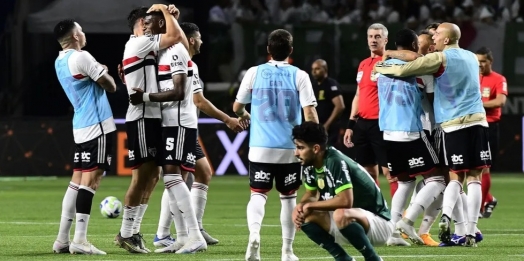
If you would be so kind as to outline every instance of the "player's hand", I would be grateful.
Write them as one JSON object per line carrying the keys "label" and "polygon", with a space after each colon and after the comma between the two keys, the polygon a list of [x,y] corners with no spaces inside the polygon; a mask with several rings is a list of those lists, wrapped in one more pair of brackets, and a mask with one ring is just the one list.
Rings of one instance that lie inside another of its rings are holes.
{"label": "player's hand", "polygon": [[296,205],[292,214],[292,219],[294,223],[297,230],[300,230],[301,226],[304,222],[305,220],[303,216],[303,209],[302,211],[303,204],[300,204],[300,203]]}
{"label": "player's hand", "polygon": [[236,133],[243,131],[244,129],[241,125],[239,120],[235,118],[229,117],[229,119],[228,119],[224,122],[228,128],[232,130]]}
{"label": "player's hand", "polygon": [[177,8],[175,7],[177,6],[170,4],[172,5],[169,5],[167,9],[169,13],[173,15],[176,20],[178,20],[180,13],[179,9]]}
{"label": "player's hand", "polygon": [[131,88],[136,92],[130,95],[130,103],[134,105],[138,105],[139,104],[144,103],[143,98],[143,90],[142,90],[138,88]]}
{"label": "player's hand", "polygon": [[148,13],[158,11],[167,10],[168,8],[169,7],[163,4],[153,4],[147,12]]}
{"label": "player's hand", "polygon": [[248,129],[250,124],[250,120],[243,120],[240,118],[238,118],[238,119],[240,123],[240,124],[244,130],[247,130]]}
{"label": "player's hand", "polygon": [[118,75],[120,79],[124,85],[126,84],[125,79],[125,75],[123,67],[121,64],[118,64],[118,68],[117,69]]}
{"label": "player's hand", "polygon": [[312,213],[312,210],[308,207],[310,206],[309,203],[307,203],[302,206],[302,216],[304,220]]}
{"label": "player's hand", "polygon": [[346,131],[344,135],[343,141],[345,146],[349,148],[352,148],[354,145],[352,141],[353,132],[354,131],[350,129],[346,129]]}

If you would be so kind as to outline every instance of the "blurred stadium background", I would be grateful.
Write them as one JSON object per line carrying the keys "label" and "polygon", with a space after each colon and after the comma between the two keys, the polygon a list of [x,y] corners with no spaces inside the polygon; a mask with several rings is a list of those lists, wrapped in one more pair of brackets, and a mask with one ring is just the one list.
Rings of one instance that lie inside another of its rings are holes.
{"label": "blurred stadium background", "polygon": [[[242,72],[252,66],[267,61],[266,44],[267,33],[276,28],[286,28],[294,34],[293,64],[309,72],[311,63],[318,58],[325,59],[329,65],[329,75],[340,82],[346,104],[350,103],[356,90],[355,80],[358,62],[369,55],[366,42],[366,27],[373,22],[383,22],[392,33],[405,26],[418,31],[431,22],[450,21],[458,24],[462,30],[461,47],[474,51],[484,45],[492,50],[495,58],[494,69],[507,77],[509,94],[501,122],[501,141],[500,154],[496,170],[500,172],[522,172],[523,166],[524,84],[524,34],[523,11],[518,0],[200,0],[189,1],[169,0],[1,0],[0,5],[0,163],[0,177],[27,176],[70,176],[74,142],[71,129],[72,108],[58,82],[54,69],[54,61],[60,48],[52,35],[53,26],[62,19],[71,18],[79,22],[87,36],[87,50],[100,62],[108,66],[112,76],[118,79],[116,69],[122,58],[124,46],[130,33],[126,25],[126,17],[132,8],[156,3],[175,4],[181,11],[181,20],[195,23],[200,27],[203,40],[202,53],[193,58],[200,68],[200,77],[205,84],[205,94],[216,106],[233,115],[231,107]],[[247,133],[233,134],[224,126],[201,114],[200,137],[217,175],[230,174],[247,174]],[[112,175],[129,175],[124,127],[120,125],[116,141]],[[108,94],[115,118],[124,119],[128,101],[126,89],[117,79],[118,90],[113,94]],[[391,41],[387,48],[394,48]],[[343,150],[351,155],[351,150]],[[347,107],[344,118],[349,112]]]}

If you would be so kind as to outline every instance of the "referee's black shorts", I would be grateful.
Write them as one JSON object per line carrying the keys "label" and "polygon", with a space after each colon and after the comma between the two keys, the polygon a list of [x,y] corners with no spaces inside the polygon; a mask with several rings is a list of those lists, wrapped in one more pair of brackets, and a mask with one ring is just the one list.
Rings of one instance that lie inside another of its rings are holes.
{"label": "referee's black shorts", "polygon": [[368,166],[378,164],[383,167],[387,167],[386,146],[383,137],[383,132],[380,131],[378,119],[369,120],[367,119],[359,118],[356,122],[353,128],[353,134],[352,141],[354,145],[354,157],[356,162],[363,166]]}

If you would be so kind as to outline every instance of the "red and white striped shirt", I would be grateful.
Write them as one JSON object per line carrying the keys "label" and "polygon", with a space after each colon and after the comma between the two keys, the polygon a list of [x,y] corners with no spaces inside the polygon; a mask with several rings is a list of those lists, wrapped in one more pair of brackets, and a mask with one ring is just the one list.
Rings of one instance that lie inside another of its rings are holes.
{"label": "red and white striped shirt", "polygon": [[[123,63],[126,84],[129,94],[136,93],[131,88],[138,88],[147,93],[158,93],[157,71],[156,56],[160,47],[160,41],[161,35],[150,35],[136,36],[132,35],[126,44],[124,52]],[[156,102],[145,102],[144,104],[134,105],[130,104],[126,116],[126,121],[133,121],[144,118],[161,118],[160,104]]]}

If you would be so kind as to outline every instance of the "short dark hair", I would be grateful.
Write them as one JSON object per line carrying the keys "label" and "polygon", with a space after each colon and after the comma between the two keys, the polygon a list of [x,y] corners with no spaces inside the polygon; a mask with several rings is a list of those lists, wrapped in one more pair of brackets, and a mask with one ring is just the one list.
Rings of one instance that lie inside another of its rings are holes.
{"label": "short dark hair", "polygon": [[395,45],[398,47],[402,47],[403,49],[412,50],[414,49],[413,43],[418,41],[418,37],[416,33],[413,30],[409,29],[402,29],[396,33],[395,40]]}
{"label": "short dark hair", "polygon": [[427,25],[425,29],[429,31],[429,30],[434,29],[436,30],[439,26],[441,23],[432,23],[428,25],[428,27]]}
{"label": "short dark hair", "polygon": [[198,31],[199,33],[199,28],[196,24],[187,22],[182,22],[184,23],[180,23],[180,26],[184,33],[187,37],[193,37]]}
{"label": "short dark hair", "polygon": [[420,31],[419,35],[425,35],[432,36],[431,32],[427,29],[424,29]]}
{"label": "short dark hair", "polygon": [[60,41],[66,36],[74,29],[76,25],[74,20],[70,19],[66,19],[59,22],[54,28],[54,34],[57,41]]}
{"label": "short dark hair", "polygon": [[484,46],[482,47],[476,51],[476,54],[483,55],[485,55],[488,60],[493,61],[493,56],[492,51],[488,48]]}
{"label": "short dark hair", "polygon": [[129,13],[129,14],[127,18],[128,24],[128,26],[132,33],[133,31],[134,33],[134,28],[137,21],[138,20],[141,18],[143,18],[147,15],[147,11],[150,9],[146,7],[139,7],[134,9]]}
{"label": "short dark hair", "polygon": [[291,34],[287,31],[283,29],[277,29],[270,33],[268,40],[268,46],[269,52],[272,57],[272,59],[278,61],[282,61],[289,57],[291,53],[293,46],[293,38]]}
{"label": "short dark hair", "polygon": [[310,121],[306,121],[301,124],[294,127],[292,133],[293,139],[299,140],[304,142],[310,145],[319,144],[323,148],[327,146],[328,137],[327,133],[323,125]]}

